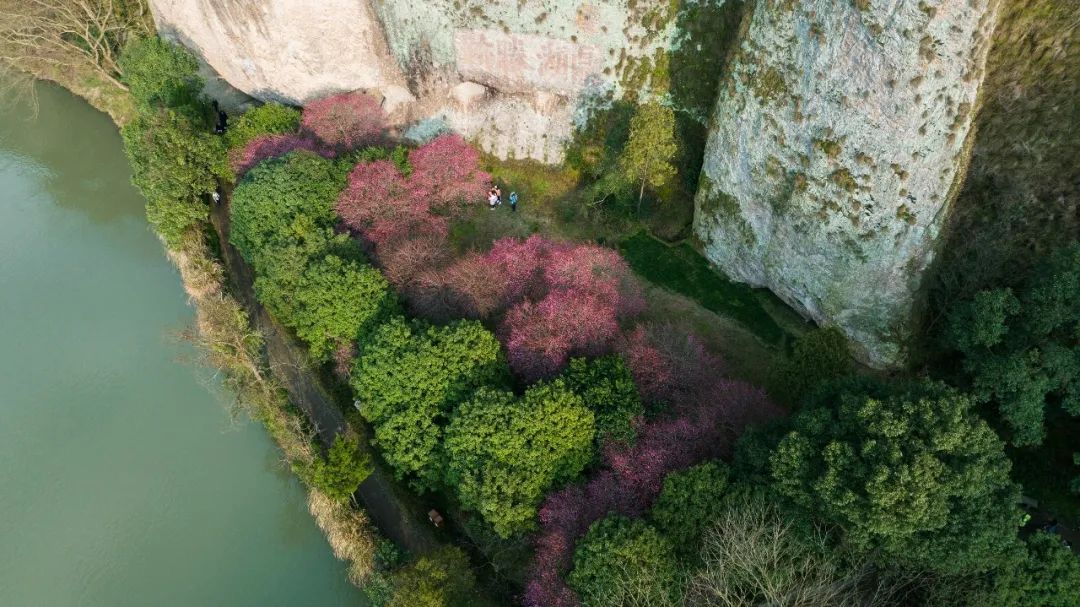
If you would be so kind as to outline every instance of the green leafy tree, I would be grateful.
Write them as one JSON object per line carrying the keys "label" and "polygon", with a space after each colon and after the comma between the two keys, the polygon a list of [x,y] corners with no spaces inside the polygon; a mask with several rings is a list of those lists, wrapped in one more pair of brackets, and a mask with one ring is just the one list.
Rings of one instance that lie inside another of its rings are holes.
{"label": "green leafy tree", "polygon": [[311,153],[299,151],[261,163],[248,172],[233,193],[230,208],[231,225],[230,240],[244,258],[259,272],[264,268],[264,257],[302,237],[310,237],[313,232],[331,228],[335,221],[334,204],[344,185],[343,177],[332,162]]}
{"label": "green leafy tree", "polygon": [[797,403],[819,385],[848,375],[853,371],[846,337],[835,327],[815,329],[799,337],[795,342],[791,356],[780,359],[770,368],[768,381],[770,394],[779,400],[789,403]]}
{"label": "green leafy tree", "polygon": [[655,527],[671,540],[677,552],[684,557],[698,554],[704,531],[715,524],[725,506],[723,498],[728,485],[728,468],[722,461],[714,460],[694,466],[682,471],[671,473],[665,478],[662,490],[650,512],[650,517]]}
{"label": "green leafy tree", "polygon": [[476,321],[460,321],[441,327],[410,324],[398,316],[378,327],[367,341],[354,365],[350,381],[359,402],[361,415],[374,426],[376,443],[399,477],[411,476],[418,487],[430,489],[438,484],[443,472],[439,448],[445,422],[451,410],[478,387],[501,382],[508,372],[496,337]]}
{"label": "green leafy tree", "polygon": [[230,123],[230,127],[225,134],[225,141],[229,150],[241,148],[253,139],[262,135],[268,135],[287,134],[296,132],[299,128],[301,112],[297,109],[274,102],[270,102],[256,107],[249,110]]}
{"label": "green leafy tree", "polygon": [[156,106],[176,108],[186,108],[197,112],[201,106],[199,98],[204,82],[198,75],[198,61],[187,49],[154,36],[135,40],[127,44],[119,60],[123,81],[142,110]]}
{"label": "green leafy tree", "polygon": [[994,607],[1073,607],[1080,604],[1080,559],[1064,546],[1059,536],[1039,531],[1025,541],[1026,548],[1014,562],[1000,568],[994,577],[989,600],[982,604]]}
{"label": "green leafy tree", "polygon": [[447,546],[429,554],[421,556],[413,563],[396,572],[393,577],[394,594],[386,607],[473,607],[475,603],[475,581],[466,556],[458,547]]}
{"label": "green leafy tree", "polygon": [[621,170],[626,180],[633,183],[639,183],[638,213],[643,198],[646,185],[656,188],[661,188],[677,175],[677,170],[672,162],[678,151],[678,146],[675,136],[675,117],[672,109],[657,102],[653,101],[639,106],[630,123],[630,133],[620,159]]}
{"label": "green leafy tree", "polygon": [[596,428],[596,442],[597,452],[606,441],[630,442],[634,440],[637,433],[632,422],[643,414],[644,408],[632,376],[622,358],[613,355],[592,359],[576,358],[571,360],[562,376],[568,387],[582,398],[585,404],[594,412]]}
{"label": "green leafy tree", "polygon": [[[387,281],[376,268],[351,260],[344,260],[334,255],[326,255],[306,263],[294,281],[291,272],[270,272],[256,280],[256,294],[282,323],[295,330],[297,335],[308,344],[311,357],[324,362],[338,348],[356,341],[369,333],[396,310],[396,300]],[[275,277],[288,277],[278,282]]]}
{"label": "green leafy tree", "polygon": [[370,456],[359,448],[357,439],[339,434],[328,451],[326,458],[317,457],[310,466],[309,474],[310,483],[334,500],[341,501],[349,498],[373,471],[373,466]]}
{"label": "green leafy tree", "polygon": [[816,518],[843,528],[849,541],[867,553],[910,566],[949,572],[985,570],[1014,543],[1021,515],[1016,506],[1020,488],[1009,479],[1010,464],[1004,454],[1003,445],[989,426],[971,412],[971,399],[943,385],[930,382],[900,386],[878,385],[869,389],[840,389],[810,404],[792,420],[792,429],[781,439],[769,462],[775,491]]}
{"label": "green leafy tree", "polygon": [[677,605],[681,594],[680,573],[671,542],[655,529],[640,520],[632,520],[613,514],[593,524],[577,545],[573,561],[574,566],[566,581],[579,594],[583,607],[664,607]]}
{"label": "green leafy tree", "polygon": [[1045,436],[1044,421],[1047,407],[1059,406],[1072,415],[1080,415],[1080,267],[1080,243],[1058,251],[1033,271],[1030,278],[1016,294],[1010,289],[983,290],[951,311],[945,336],[947,344],[964,354],[964,368],[970,377],[973,392],[979,400],[993,402],[1012,432],[1011,443],[1020,446],[1039,445]]}
{"label": "green leafy tree", "polygon": [[590,460],[595,429],[593,413],[560,379],[552,383],[533,385],[519,399],[513,393],[482,387],[474,396],[455,411],[446,432],[447,483],[456,487],[462,506],[478,511],[500,536],[506,538],[516,532],[527,531],[534,527],[537,507],[544,494],[553,484],[568,481],[577,476]]}
{"label": "green leafy tree", "polygon": [[219,138],[203,130],[188,116],[171,109],[146,109],[121,129],[125,150],[133,170],[133,182],[147,200],[147,217],[151,224],[171,248],[178,246],[184,235],[194,227],[207,220],[209,210],[204,197],[217,188],[217,179],[229,174],[224,148]]}

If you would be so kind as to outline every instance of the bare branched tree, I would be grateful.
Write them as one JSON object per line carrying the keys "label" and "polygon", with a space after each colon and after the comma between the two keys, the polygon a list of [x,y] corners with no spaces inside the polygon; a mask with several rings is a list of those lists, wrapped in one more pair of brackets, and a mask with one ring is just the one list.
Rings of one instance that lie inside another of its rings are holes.
{"label": "bare branched tree", "polygon": [[896,604],[899,587],[895,582],[878,580],[868,564],[844,562],[825,544],[825,535],[808,538],[801,537],[767,502],[749,497],[726,510],[706,536],[702,553],[704,566],[689,582],[685,601],[688,607],[750,607],[762,605],[781,607],[882,607]]}
{"label": "bare branched tree", "polygon": [[131,37],[148,35],[153,32],[153,25],[144,0],[0,0],[0,61],[11,67],[37,75],[68,69],[89,69],[106,81],[122,89],[126,88],[121,81],[122,72],[117,60],[123,47]]}

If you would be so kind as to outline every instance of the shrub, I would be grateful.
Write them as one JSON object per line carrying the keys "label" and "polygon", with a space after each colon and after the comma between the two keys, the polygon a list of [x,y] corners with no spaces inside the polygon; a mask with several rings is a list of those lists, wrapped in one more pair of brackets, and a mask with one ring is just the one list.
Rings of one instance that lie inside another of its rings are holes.
{"label": "shrub", "polygon": [[356,438],[339,434],[328,451],[326,458],[317,458],[312,462],[308,475],[311,484],[332,499],[339,501],[346,500],[356,491],[358,487],[373,471],[373,465],[369,455],[360,449]]}
{"label": "shrub", "polygon": [[262,273],[264,257],[296,240],[299,227],[306,233],[330,228],[334,221],[333,205],[340,191],[342,184],[332,162],[308,152],[297,151],[280,158],[262,163],[251,170],[234,190],[230,208],[231,220],[230,241],[258,273]]}
{"label": "shrub", "polygon": [[568,578],[570,586],[578,592],[585,607],[605,607],[616,605],[631,607],[673,607],[678,604],[680,595],[680,572],[670,542],[654,529],[642,521],[610,516],[592,525],[577,547],[574,557],[574,567]]}
{"label": "shrub", "polygon": [[447,546],[420,557],[414,563],[403,568],[393,575],[394,593],[386,607],[471,607],[474,603],[474,579],[467,557],[461,549],[453,546]]}
{"label": "shrub", "polygon": [[808,514],[845,529],[847,540],[867,553],[913,567],[949,572],[984,571],[1014,542],[1021,515],[1016,507],[1020,490],[1009,478],[1010,465],[1003,451],[1003,445],[987,424],[972,414],[970,399],[940,384],[926,383],[903,386],[863,384],[853,388],[843,386],[811,403],[792,420],[792,429],[780,442],[769,461],[774,490]]}
{"label": "shrub", "polygon": [[769,371],[770,394],[784,403],[796,403],[819,385],[848,375],[853,371],[846,337],[836,328],[831,327],[823,329],[816,329],[801,336],[796,340],[790,357],[778,360]]}
{"label": "shrub", "polygon": [[536,509],[546,490],[554,484],[571,480],[578,475],[590,459],[594,430],[593,416],[578,397],[560,381],[530,387],[520,399],[509,392],[483,388],[454,412],[446,432],[447,483],[456,487],[462,506],[479,512],[501,537],[506,538],[515,533],[530,530],[535,526]]}
{"label": "shrub", "polygon": [[199,108],[198,98],[203,84],[198,74],[198,61],[191,53],[182,47],[154,36],[132,41],[125,48],[119,60],[120,69],[123,74],[123,80],[142,111],[157,106],[176,108],[197,112]]}
{"label": "shrub", "polygon": [[295,331],[308,345],[311,356],[317,361],[325,361],[338,349],[366,336],[395,310],[395,299],[386,281],[375,268],[353,261],[347,261],[333,255],[327,255],[309,262],[295,279],[272,268],[256,281],[256,293],[278,320]]}
{"label": "shrub", "polygon": [[671,473],[664,479],[663,488],[650,512],[650,517],[655,527],[671,540],[677,552],[684,557],[695,557],[699,551],[703,535],[707,529],[714,525],[724,509],[723,499],[728,483],[728,469],[722,461],[712,460],[680,471]]}
{"label": "shrub", "polygon": [[442,464],[438,451],[442,435],[442,427],[452,408],[478,387],[497,383],[505,372],[499,345],[493,335],[476,322],[461,321],[442,327],[410,325],[399,317],[379,327],[365,345],[354,366],[350,383],[360,404],[360,413],[374,426],[376,443],[380,446],[384,457],[400,478],[409,475],[422,488],[433,488],[442,477]]}
{"label": "shrub", "polygon": [[594,413],[596,420],[596,439],[598,452],[602,444],[609,441],[632,442],[636,435],[634,424],[643,414],[644,408],[629,370],[620,357],[612,355],[594,359],[575,358],[571,360],[562,377],[572,391],[581,396],[584,402]]}
{"label": "shrub", "polygon": [[252,108],[233,121],[225,136],[226,145],[231,150],[242,148],[255,138],[262,136],[295,134],[299,127],[301,114],[297,109],[274,102],[271,102]]}
{"label": "shrub", "polygon": [[342,93],[311,102],[304,107],[301,122],[304,133],[340,154],[379,142],[383,136],[386,126],[386,118],[378,100],[363,93]]}
{"label": "shrub", "polygon": [[1071,415],[1080,415],[1080,347],[1077,340],[1077,328],[1080,324],[1080,243],[1060,250],[1040,264],[1016,295],[1011,289],[982,290],[971,299],[960,303],[951,311],[945,337],[947,343],[964,355],[964,371],[968,374],[976,399],[995,403],[1012,433],[1011,442],[1017,446],[1040,445],[1045,435],[1044,422],[1046,408],[1055,401]]}
{"label": "shrub", "polygon": [[672,324],[639,324],[619,345],[643,397],[650,401],[666,403],[683,403],[694,402],[711,391],[718,382],[722,382],[726,365],[720,357],[706,349],[703,343],[695,336],[679,330]]}
{"label": "shrub", "polygon": [[169,247],[177,247],[187,232],[208,219],[209,210],[204,197],[217,188],[217,178],[227,176],[229,171],[225,163],[224,148],[219,138],[203,130],[188,116],[170,109],[158,108],[143,111],[121,129],[126,151],[133,170],[133,182],[147,199],[147,218]]}

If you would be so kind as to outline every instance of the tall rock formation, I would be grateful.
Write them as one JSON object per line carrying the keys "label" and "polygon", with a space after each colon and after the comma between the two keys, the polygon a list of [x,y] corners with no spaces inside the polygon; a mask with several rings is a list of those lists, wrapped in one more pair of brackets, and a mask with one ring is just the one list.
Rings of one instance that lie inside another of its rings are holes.
{"label": "tall rock formation", "polygon": [[858,358],[884,368],[902,363],[922,274],[935,253],[936,241],[964,173],[978,94],[999,0],[758,0],[717,101],[696,202],[695,230],[708,256],[736,279],[769,288],[818,323],[837,325],[853,340]]}
{"label": "tall rock formation", "polygon": [[[444,127],[457,130],[497,156],[559,162],[576,125],[583,123],[590,110],[643,87],[653,77],[666,77],[666,50],[675,43],[676,5],[667,0],[422,0],[149,0],[160,32],[192,48],[230,84],[257,98],[299,104],[336,91],[363,90],[381,97],[393,120],[418,135]],[[701,0],[720,5],[724,0]]]}

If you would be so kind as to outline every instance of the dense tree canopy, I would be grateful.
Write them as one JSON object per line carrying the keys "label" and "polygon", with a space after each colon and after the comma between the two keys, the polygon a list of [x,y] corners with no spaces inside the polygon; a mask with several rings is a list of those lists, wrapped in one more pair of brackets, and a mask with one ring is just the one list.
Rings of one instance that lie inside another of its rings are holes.
{"label": "dense tree canopy", "polygon": [[413,475],[421,487],[432,488],[440,479],[442,471],[438,450],[442,435],[442,426],[452,407],[478,387],[499,382],[505,374],[505,366],[497,339],[477,322],[461,321],[442,327],[411,325],[402,318],[397,317],[379,327],[366,342],[352,372],[351,383],[360,405],[361,414],[375,427],[375,440],[387,460],[400,476]]}
{"label": "dense tree canopy", "polygon": [[970,399],[941,384],[925,383],[897,386],[863,384],[858,388],[853,384],[822,396],[792,419],[792,428],[781,440],[769,462],[775,491],[819,519],[843,527],[851,543],[884,559],[914,567],[950,571],[987,569],[1014,542],[1021,517],[1016,505],[1020,490],[1009,478],[1010,464],[1004,455],[1003,444],[986,423],[972,413]]}
{"label": "dense tree canopy", "polygon": [[282,135],[294,133],[299,129],[301,112],[297,109],[274,102],[270,102],[249,110],[231,122],[230,127],[225,134],[225,142],[230,150],[244,147],[250,141],[261,135]]}
{"label": "dense tree canopy", "polygon": [[458,547],[446,546],[432,553],[420,556],[415,562],[396,572],[393,578],[394,594],[386,607],[473,607],[474,578],[466,556]]}
{"label": "dense tree canopy", "polygon": [[1080,415],[1080,244],[1059,251],[1035,270],[1024,286],[1015,293],[1010,289],[998,289],[979,292],[970,300],[961,303],[951,312],[946,337],[948,344],[964,354],[964,368],[970,376],[972,388],[978,399],[994,402],[1012,433],[1011,442],[1019,446],[1041,444],[1045,433],[1044,420],[1047,407],[1057,404],[1073,415]]}
{"label": "dense tree canopy", "polygon": [[631,442],[636,435],[633,421],[642,415],[644,409],[631,373],[621,358],[615,355],[593,359],[576,358],[571,360],[562,376],[568,387],[582,398],[586,406],[593,411],[595,417],[597,449],[607,441]]}
{"label": "dense tree canopy", "polygon": [[194,226],[207,220],[209,209],[204,198],[217,187],[217,178],[229,174],[221,140],[203,128],[186,114],[165,107],[143,111],[122,129],[126,152],[133,171],[133,181],[147,199],[147,219],[169,246],[176,246],[184,235]]}
{"label": "dense tree canopy", "polygon": [[723,498],[728,484],[728,470],[726,465],[718,460],[712,460],[669,475],[665,478],[663,488],[650,512],[650,517],[655,527],[671,540],[676,551],[683,556],[697,555],[704,532],[714,524],[725,507]]}
{"label": "dense tree canopy", "polygon": [[664,607],[678,604],[680,592],[680,572],[670,541],[656,530],[640,520],[633,520],[618,516],[610,516],[593,524],[578,544],[574,557],[574,567],[568,578],[569,585],[579,594],[583,607]]}
{"label": "dense tree canopy", "polygon": [[123,82],[127,85],[132,96],[144,109],[153,106],[198,108],[196,101],[202,90],[202,80],[198,75],[199,63],[191,53],[182,47],[154,36],[131,41],[125,48],[119,60],[119,65],[123,74]]}
{"label": "dense tree canopy", "polygon": [[[386,281],[377,269],[354,260],[346,260],[334,255],[325,255],[301,264],[289,265],[294,258],[284,254],[269,265],[271,270],[256,280],[257,294],[279,321],[296,331],[297,335],[309,345],[311,355],[317,360],[327,360],[334,351],[367,335],[396,309],[396,301]],[[285,268],[300,270],[294,274]]]}
{"label": "dense tree canopy", "polygon": [[329,449],[325,459],[320,457],[315,458],[308,473],[311,484],[325,493],[332,499],[340,501],[347,499],[356,491],[358,486],[374,471],[370,456],[359,448],[357,439],[339,434]]}
{"label": "dense tree canopy", "polygon": [[456,410],[446,431],[447,482],[456,487],[463,506],[480,512],[500,536],[507,537],[516,532],[529,530],[534,526],[537,508],[545,493],[553,484],[573,479],[589,463],[595,430],[593,415],[578,396],[559,380],[552,383],[533,385],[519,399],[513,393],[482,387],[473,397]]}
{"label": "dense tree canopy", "polygon": [[250,171],[234,190],[230,208],[231,216],[230,240],[245,259],[254,266],[257,272],[263,267],[264,257],[293,241],[296,230],[295,223],[303,217],[304,227],[329,228],[335,221],[333,205],[343,185],[342,177],[333,162],[308,152],[293,152],[283,157],[262,163]]}

